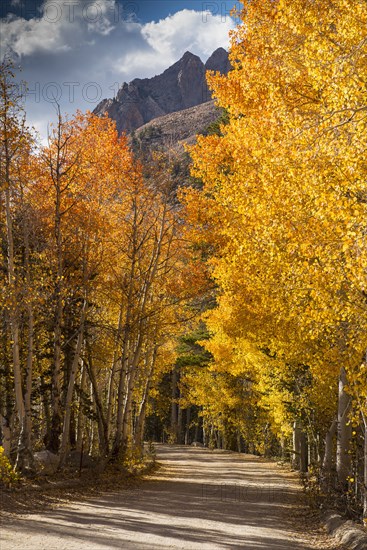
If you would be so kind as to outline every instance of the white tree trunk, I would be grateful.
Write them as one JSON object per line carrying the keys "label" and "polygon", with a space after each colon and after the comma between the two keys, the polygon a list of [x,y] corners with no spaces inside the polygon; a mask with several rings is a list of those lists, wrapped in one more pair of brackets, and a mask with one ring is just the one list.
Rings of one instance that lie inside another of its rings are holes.
{"label": "white tree trunk", "polygon": [[347,483],[347,479],[351,471],[351,457],[349,453],[352,432],[352,428],[349,422],[349,414],[351,410],[351,398],[344,389],[347,384],[347,377],[345,369],[343,367],[340,369],[339,382],[338,407],[337,445],[337,450],[336,465],[338,481],[342,487],[346,487]]}

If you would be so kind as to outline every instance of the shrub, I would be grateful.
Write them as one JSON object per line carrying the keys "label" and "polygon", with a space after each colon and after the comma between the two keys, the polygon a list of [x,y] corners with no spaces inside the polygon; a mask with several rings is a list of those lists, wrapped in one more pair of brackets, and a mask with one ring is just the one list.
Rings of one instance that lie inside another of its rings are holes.
{"label": "shrub", "polygon": [[6,456],[4,452],[4,448],[0,446],[0,487],[10,487],[15,484],[19,481],[19,475],[15,471],[9,460]]}

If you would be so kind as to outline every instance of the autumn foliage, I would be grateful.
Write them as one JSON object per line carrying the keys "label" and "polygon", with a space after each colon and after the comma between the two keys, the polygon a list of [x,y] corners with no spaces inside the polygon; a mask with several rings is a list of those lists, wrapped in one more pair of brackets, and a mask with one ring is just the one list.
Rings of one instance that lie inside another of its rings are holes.
{"label": "autumn foliage", "polygon": [[[367,444],[363,452],[367,407],[366,352],[367,348],[366,253],[366,167],[367,126],[366,111],[367,44],[366,39],[367,15],[365,2],[297,0],[293,2],[253,1],[243,3],[242,24],[232,33],[230,53],[232,69],[227,76],[211,74],[208,79],[218,104],[227,111],[229,120],[217,135],[199,138],[191,153],[194,162],[193,175],[203,181],[203,190],[192,189],[183,194],[196,243],[206,242],[211,251],[207,264],[218,287],[217,308],[207,313],[207,322],[212,338],[204,345],[213,353],[214,361],[196,394],[215,428],[226,438],[240,429],[250,447],[271,453],[291,453],[294,464],[306,471],[308,459],[328,482],[337,468],[337,484],[361,500]],[[221,384],[223,402],[206,390],[209,382],[218,390],[217,381]],[[247,396],[237,405],[241,392]]]}
{"label": "autumn foliage", "polygon": [[5,454],[15,462],[17,470],[30,473],[35,472],[34,452],[44,448],[57,456],[59,470],[64,467],[71,449],[98,456],[102,466],[109,460],[122,460],[133,448],[135,454],[141,453],[150,396],[166,371],[172,369],[176,354],[176,336],[189,311],[188,305],[204,281],[191,259],[188,243],[184,242],[177,213],[171,199],[171,183],[166,159],[158,155],[142,166],[130,150],[126,136],[118,136],[114,123],[109,119],[78,113],[68,121],[60,115],[50,132],[48,145],[38,145],[25,125],[24,116],[10,66],[5,63],[2,68],[1,122],[2,126],[1,219],[1,400],[2,438]]}
{"label": "autumn foliage", "polygon": [[[205,445],[287,458],[319,496],[338,493],[342,505],[354,513],[367,515],[367,225],[367,103],[367,13],[365,0],[243,0],[240,23],[231,36],[230,58],[232,69],[226,76],[211,73],[207,77],[217,103],[225,113],[218,130],[200,138],[190,149],[195,186],[179,191],[181,208],[173,195],[169,156],[148,154],[141,162],[134,158],[125,136],[119,136],[110,120],[80,113],[67,122],[61,116],[50,135],[48,146],[37,147],[25,125],[9,67],[4,66],[1,84],[1,272],[1,318],[0,337],[2,437],[6,455],[15,454],[18,470],[32,469],[33,451],[43,445],[56,454],[62,468],[70,448],[85,449],[103,461],[116,460],[142,449],[146,419],[152,412],[155,427],[147,430],[180,443],[200,439]],[[170,429],[161,425],[171,415]]]}

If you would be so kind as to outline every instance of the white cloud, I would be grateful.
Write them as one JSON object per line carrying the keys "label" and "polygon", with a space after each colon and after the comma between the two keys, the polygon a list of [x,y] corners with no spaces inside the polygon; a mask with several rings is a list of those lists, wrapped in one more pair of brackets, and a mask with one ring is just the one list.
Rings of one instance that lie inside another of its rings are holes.
{"label": "white cloud", "polygon": [[210,13],[184,9],[160,21],[147,23],[142,29],[142,34],[153,50],[161,54],[170,55],[172,59],[176,60],[180,55],[183,49],[188,50],[200,56],[208,57],[219,45],[223,47],[227,48],[229,43],[228,36],[229,30],[233,28],[233,21],[229,18],[222,19],[221,16],[212,16]]}
{"label": "white cloud", "polygon": [[82,110],[93,109],[101,99],[113,96],[124,81],[153,76],[160,73],[177,60],[188,50],[205,60],[217,47],[228,47],[228,31],[234,26],[231,19],[190,10],[182,10],[159,21],[142,24],[135,20],[132,13],[120,14],[116,0],[94,0],[86,3],[81,0],[46,0],[38,15],[28,19],[12,15],[0,21],[2,29],[1,58],[8,51],[18,58],[23,70],[21,76],[28,84],[29,91],[26,97],[26,108],[29,121],[36,126],[42,135],[46,134],[48,121],[55,119],[55,111],[50,98],[57,97],[63,112],[72,113],[78,108]]}
{"label": "white cloud", "polygon": [[28,56],[44,51],[55,54],[79,47],[89,41],[92,35],[108,35],[114,28],[112,23],[114,10],[115,0],[101,0],[85,3],[81,0],[46,0],[40,9],[40,16],[27,19],[11,15],[7,18],[2,20],[2,30],[1,57],[8,52],[12,52],[21,57]]}
{"label": "white cloud", "polygon": [[95,0],[94,2],[90,2],[84,6],[87,9],[82,10],[82,17],[87,21],[88,31],[98,33],[102,35],[108,35],[115,27],[113,23],[112,14],[115,14],[115,0]]}

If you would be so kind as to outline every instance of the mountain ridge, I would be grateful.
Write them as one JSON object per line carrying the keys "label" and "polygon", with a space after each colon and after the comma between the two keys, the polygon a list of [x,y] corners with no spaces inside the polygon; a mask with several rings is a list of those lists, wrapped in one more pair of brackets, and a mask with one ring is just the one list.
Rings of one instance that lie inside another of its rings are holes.
{"label": "mountain ridge", "polygon": [[180,154],[184,153],[184,145],[189,145],[195,143],[198,134],[205,133],[206,129],[220,117],[222,111],[215,104],[213,100],[179,111],[172,112],[152,120],[132,132],[131,137],[131,141],[136,143],[139,142],[142,148],[153,150],[173,151]]}

